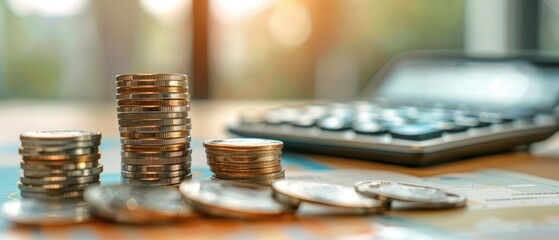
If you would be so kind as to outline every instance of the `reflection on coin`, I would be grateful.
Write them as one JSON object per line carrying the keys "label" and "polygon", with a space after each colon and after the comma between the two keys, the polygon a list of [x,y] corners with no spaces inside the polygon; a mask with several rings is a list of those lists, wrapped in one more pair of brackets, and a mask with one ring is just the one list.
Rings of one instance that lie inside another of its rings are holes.
{"label": "reflection on coin", "polygon": [[2,205],[2,216],[6,219],[14,223],[29,225],[56,225],[69,224],[83,222],[90,219],[91,213],[89,206],[82,201],[80,202],[73,201],[57,203],[50,203],[37,200],[27,199],[22,199],[20,200],[14,200],[7,202]]}
{"label": "reflection on coin", "polygon": [[362,181],[355,183],[355,190],[362,195],[371,198],[389,202],[394,200],[398,201],[419,203],[423,203],[422,207],[431,206],[434,208],[449,207],[460,207],[466,205],[466,199],[464,196],[446,192],[446,191],[436,188],[426,186],[389,181],[375,180],[371,180],[367,181]]}
{"label": "reflection on coin", "polygon": [[179,187],[180,193],[189,200],[196,209],[215,216],[228,217],[250,218],[269,217],[282,215],[296,210],[288,205],[283,205],[274,200],[270,188],[261,186],[218,181],[209,181],[193,181],[183,182]]}
{"label": "reflection on coin", "polygon": [[103,165],[98,165],[98,166],[91,168],[71,170],[56,169],[40,170],[24,170],[22,174],[25,177],[29,177],[34,178],[38,177],[61,176],[71,177],[86,176],[94,175],[99,174],[103,171]]}
{"label": "reflection on coin", "polygon": [[99,141],[101,137],[101,133],[92,131],[70,130],[55,130],[53,131],[43,131],[31,132],[25,133],[20,135],[20,139],[23,141],[62,141],[60,140],[69,141]]}
{"label": "reflection on coin", "polygon": [[235,138],[231,139],[218,139],[208,140],[204,141],[204,147],[215,149],[226,149],[232,151],[236,151],[234,150],[240,151],[249,149],[252,150],[270,150],[281,149],[283,146],[283,142],[275,140],[264,139],[254,138]]}
{"label": "reflection on coin", "polygon": [[114,185],[105,185],[88,188],[85,193],[85,198],[101,216],[117,222],[126,223],[154,223],[172,220],[198,217],[201,215],[194,211],[189,204],[183,201],[182,197],[176,188],[154,187],[136,187],[128,185],[112,184]]}
{"label": "reflection on coin", "polygon": [[383,202],[376,200],[363,197],[357,194],[353,188],[334,184],[297,180],[279,180],[272,183],[272,187],[274,191],[274,196],[278,201],[285,202],[295,205],[304,202],[318,204],[327,206],[338,207],[357,210],[363,213],[376,213],[385,211],[389,209],[389,205]]}

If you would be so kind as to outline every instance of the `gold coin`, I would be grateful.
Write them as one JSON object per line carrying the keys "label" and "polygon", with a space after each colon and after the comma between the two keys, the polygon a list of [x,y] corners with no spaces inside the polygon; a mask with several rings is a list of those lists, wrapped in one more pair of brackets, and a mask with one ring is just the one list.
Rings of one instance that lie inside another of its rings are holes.
{"label": "gold coin", "polygon": [[145,79],[141,80],[129,80],[117,81],[117,87],[136,86],[163,86],[161,87],[170,86],[175,86],[188,87],[188,82],[184,80],[158,80],[148,79]]}
{"label": "gold coin", "polygon": [[190,107],[190,106],[186,105],[188,106],[123,106],[117,107],[117,111],[120,113],[143,113],[148,112],[146,113],[159,112],[182,112],[189,111]]}
{"label": "gold coin", "polygon": [[181,99],[188,100],[189,98],[189,94],[187,93],[151,93],[153,94],[147,93],[128,93],[124,94],[117,94],[116,96],[118,100],[127,99],[147,99],[154,100],[173,99]]}
{"label": "gold coin", "polygon": [[186,112],[160,112],[138,113],[117,113],[118,118],[121,119],[134,119],[138,120],[147,119],[167,119],[184,118],[188,117],[188,112],[184,111]]}
{"label": "gold coin", "polygon": [[187,124],[183,125],[163,126],[139,126],[119,127],[120,132],[135,132],[148,133],[159,132],[180,131],[191,130],[191,124]]}
{"label": "gold coin", "polygon": [[147,119],[119,119],[118,122],[119,126],[124,127],[153,127],[166,126],[183,125],[192,123],[190,117],[184,117],[180,118],[169,118]]}
{"label": "gold coin", "polygon": [[138,158],[155,157],[159,158],[172,157],[176,157],[185,156],[190,154],[190,149],[188,150],[177,151],[161,152],[129,152],[121,151],[120,153],[121,157]]}
{"label": "gold coin", "polygon": [[210,171],[221,174],[232,175],[244,174],[251,175],[271,174],[279,171],[282,170],[282,166],[280,165],[264,168],[249,169],[229,168],[222,168],[210,165]]}
{"label": "gold coin", "polygon": [[149,157],[137,158],[125,157],[121,157],[121,162],[122,164],[133,165],[157,165],[178,164],[184,164],[190,162],[191,162],[191,156],[189,153],[189,155],[177,157]]}
{"label": "gold coin", "polygon": [[123,151],[132,152],[157,152],[176,151],[185,150],[190,148],[190,144],[184,144],[162,145],[128,145],[124,144],[122,145],[122,149]]}
{"label": "gold coin", "polygon": [[280,171],[271,173],[261,174],[247,173],[225,174],[214,172],[213,176],[217,177],[218,178],[232,180],[258,180],[275,179],[286,176],[285,175],[285,171],[286,170],[282,169]]}
{"label": "gold coin", "polygon": [[233,151],[226,149],[220,149],[206,148],[206,153],[212,155],[217,156],[221,156],[242,157],[259,157],[275,155],[279,155],[283,154],[281,149],[277,150],[265,151],[247,151],[249,150],[241,151]]}

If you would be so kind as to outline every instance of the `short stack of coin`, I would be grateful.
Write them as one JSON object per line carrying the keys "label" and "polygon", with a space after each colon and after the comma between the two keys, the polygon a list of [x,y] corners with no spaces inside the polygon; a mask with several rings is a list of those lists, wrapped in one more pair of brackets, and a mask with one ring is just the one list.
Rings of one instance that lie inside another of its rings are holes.
{"label": "short stack of coin", "polygon": [[264,185],[270,185],[273,181],[285,178],[285,171],[282,166],[281,161],[283,144],[281,141],[264,139],[248,138],[238,138],[236,139],[222,139],[208,140],[204,141],[204,146],[206,150],[207,161],[211,171],[213,172],[212,179]]}
{"label": "short stack of coin", "polygon": [[177,185],[183,181],[191,178],[191,157],[190,138],[191,122],[188,115],[189,107],[188,81],[186,75],[180,74],[128,74],[116,76],[117,90],[117,111],[121,141],[121,175],[123,183],[142,186],[162,186]]}
{"label": "short stack of coin", "polygon": [[24,133],[20,135],[21,145],[19,152],[22,157],[21,165],[22,171],[21,177],[18,184],[22,197],[43,200],[53,200],[53,201],[82,198],[84,189],[91,184],[98,184],[100,181],[100,174],[104,167],[98,163],[101,155],[98,150],[101,138],[101,133],[97,132],[72,130],[60,130],[58,131],[44,131]]}

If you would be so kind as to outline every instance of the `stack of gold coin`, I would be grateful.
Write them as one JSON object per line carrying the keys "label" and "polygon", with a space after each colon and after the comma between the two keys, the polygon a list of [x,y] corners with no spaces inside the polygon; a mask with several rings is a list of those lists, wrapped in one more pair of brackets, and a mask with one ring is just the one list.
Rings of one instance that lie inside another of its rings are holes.
{"label": "stack of gold coin", "polygon": [[43,200],[52,200],[56,201],[61,200],[82,198],[84,189],[91,184],[98,184],[103,167],[99,162],[100,157],[99,148],[101,137],[101,133],[97,132],[73,130],[60,130],[58,131],[44,131],[24,133],[20,135],[21,145],[19,152],[22,157],[21,165],[22,173],[18,184],[22,197]]}
{"label": "stack of gold coin", "polygon": [[191,156],[190,139],[191,121],[188,115],[189,107],[188,81],[186,75],[180,74],[129,74],[116,76],[117,90],[117,100],[118,106],[117,111],[121,141],[121,177],[123,183],[127,184],[145,186],[162,186],[177,185],[186,179],[191,179]]}
{"label": "stack of gold coin", "polygon": [[211,171],[213,172],[212,179],[264,185],[270,185],[273,181],[285,178],[285,171],[282,166],[281,161],[281,157],[283,145],[282,141],[264,139],[248,138],[239,138],[235,139],[223,139],[207,140],[203,142],[206,149],[207,161]]}

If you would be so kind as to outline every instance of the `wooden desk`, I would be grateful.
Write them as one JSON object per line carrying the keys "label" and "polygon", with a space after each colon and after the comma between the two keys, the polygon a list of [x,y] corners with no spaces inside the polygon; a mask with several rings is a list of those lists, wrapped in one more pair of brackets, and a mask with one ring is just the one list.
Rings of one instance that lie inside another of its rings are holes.
{"label": "wooden desk", "polygon": [[[248,231],[275,235],[279,239],[293,238],[285,233],[285,229],[296,229],[301,226],[313,230],[316,236],[327,238],[351,234],[355,237],[365,238],[376,231],[370,219],[357,216],[335,216],[323,217],[318,216],[302,219],[285,219],[274,221],[244,222],[246,221],[206,219],[191,221],[170,226],[147,227],[120,226],[96,220],[93,224],[77,225],[78,229],[94,229],[102,239],[132,239],[135,231],[141,231],[144,238],[169,239],[186,236],[201,236],[208,232],[207,238],[220,239],[224,236],[231,236]],[[116,106],[114,102],[102,103],[44,101],[0,101],[0,144],[13,143],[18,141],[20,132],[54,129],[80,129],[101,131],[105,137],[118,137]],[[547,178],[559,179],[559,136],[557,135],[550,139],[536,145],[528,152],[524,151],[479,157],[426,168],[412,168],[329,156],[309,155],[313,159],[336,168],[349,168],[396,171],[417,176],[427,176],[474,170],[482,168],[493,168],[513,170]],[[240,109],[253,108],[260,109],[288,104],[297,105],[298,101],[283,102],[267,101],[240,101],[220,100],[218,101],[193,101],[191,108],[191,113],[193,128],[192,133],[193,139],[201,139],[226,137],[225,124],[236,119],[236,114]],[[421,212],[416,213],[408,212],[406,216],[415,216],[422,219],[434,219],[442,224],[457,219],[480,219],[476,214],[460,210],[431,213]],[[45,238],[71,238],[70,232],[74,230],[73,226],[56,228],[42,228]],[[31,239],[37,238],[32,229],[16,227],[0,233],[0,237],[25,237]],[[525,212],[537,217],[543,212],[550,214],[559,214],[559,208],[546,209]],[[491,212],[492,216],[506,217],[507,210]],[[350,232],[345,232],[340,228],[331,228],[340,225],[354,226]],[[389,215],[397,216],[401,213],[396,212]]]}

